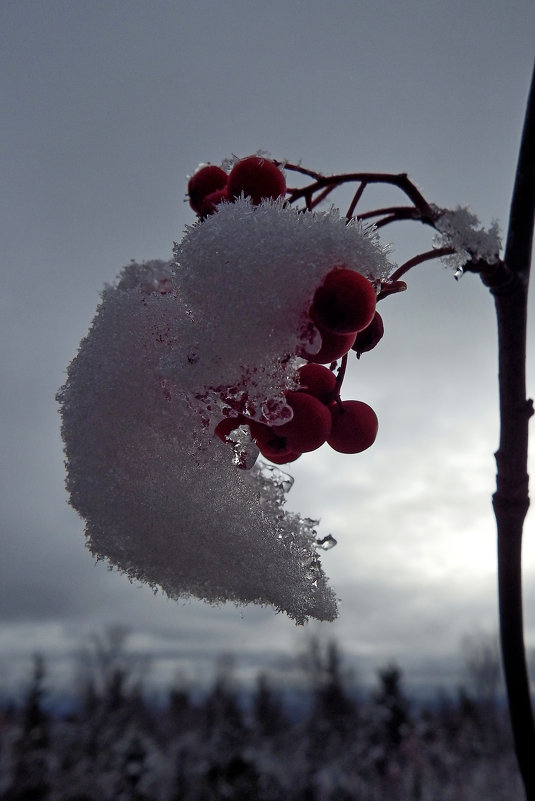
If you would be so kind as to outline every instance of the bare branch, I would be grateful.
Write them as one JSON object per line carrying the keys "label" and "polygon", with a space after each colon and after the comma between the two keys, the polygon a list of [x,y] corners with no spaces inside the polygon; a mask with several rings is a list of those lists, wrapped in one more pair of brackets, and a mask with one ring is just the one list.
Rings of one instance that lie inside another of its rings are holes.
{"label": "bare branch", "polygon": [[362,182],[358,188],[348,209],[346,216],[349,220],[352,218],[354,211],[367,185],[367,182]]}
{"label": "bare branch", "polygon": [[501,270],[501,280],[489,283],[495,299],[498,328],[500,419],[500,444],[496,454],[497,470],[497,488],[493,498],[498,534],[498,573],[501,646],[511,721],[517,757],[528,801],[535,801],[535,730],[526,662],[523,628],[521,552],[524,520],[529,507],[527,462],[528,452],[528,423],[533,411],[533,403],[526,398],[526,355],[527,301],[535,209],[535,70],[529,96],[514,186],[505,255],[505,264]]}
{"label": "bare branch", "polygon": [[[293,203],[328,186],[338,187],[347,183],[356,182],[368,184],[373,183],[378,183],[395,186],[404,193],[421,213],[422,219],[433,220],[436,216],[436,211],[425,199],[417,188],[408,177],[406,173],[395,174],[387,173],[349,173],[329,176],[316,176],[314,182],[300,189],[289,190],[288,202]],[[314,175],[311,171],[306,171],[300,167],[295,169],[305,174]],[[293,165],[285,165],[287,169],[294,169]]]}
{"label": "bare branch", "polygon": [[408,272],[411,268],[424,262],[430,260],[453,254],[456,250],[452,247],[445,247],[441,248],[436,248],[422,253],[410,259],[403,264],[392,274],[391,281],[395,282],[403,275]]}

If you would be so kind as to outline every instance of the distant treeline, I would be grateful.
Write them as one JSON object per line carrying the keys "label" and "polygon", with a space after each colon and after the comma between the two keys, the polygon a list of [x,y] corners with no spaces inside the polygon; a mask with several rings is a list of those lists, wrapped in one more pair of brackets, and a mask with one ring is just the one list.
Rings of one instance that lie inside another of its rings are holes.
{"label": "distant treeline", "polygon": [[355,697],[337,643],[312,641],[301,662],[308,689],[308,706],[296,721],[283,695],[260,673],[246,707],[229,671],[222,666],[207,693],[200,698],[184,685],[170,687],[161,706],[155,707],[144,695],[142,678],[130,664],[123,637],[118,632],[96,640],[80,664],[76,711],[61,717],[49,715],[46,703],[46,662],[36,656],[22,706],[3,708],[0,718],[0,801],[261,801],[494,801],[508,801],[522,796],[505,713],[498,701],[499,671],[494,648],[475,644],[468,652],[468,686],[459,690],[455,697],[436,699],[428,705],[412,706],[406,696],[402,672],[394,662],[378,669],[374,689]]}

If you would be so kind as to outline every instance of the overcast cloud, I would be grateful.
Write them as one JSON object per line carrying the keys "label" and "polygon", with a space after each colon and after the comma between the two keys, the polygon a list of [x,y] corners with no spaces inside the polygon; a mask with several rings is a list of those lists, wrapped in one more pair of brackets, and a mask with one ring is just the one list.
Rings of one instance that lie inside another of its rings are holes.
{"label": "overcast cloud", "polygon": [[[35,2],[6,0],[1,10],[2,178],[1,404],[2,448],[0,599],[0,659],[6,685],[16,682],[32,651],[41,650],[58,662],[91,632],[116,623],[132,627],[134,648],[161,656],[160,670],[208,674],[214,656],[223,649],[235,652],[244,669],[280,665],[312,634],[337,637],[362,670],[396,657],[404,667],[442,676],[466,631],[496,630],[494,523],[490,506],[498,432],[495,330],[491,298],[473,275],[457,281],[437,263],[428,263],[409,274],[409,292],[383,301],[386,335],[379,349],[352,364],[346,391],[374,406],[381,424],[377,444],[362,456],[346,457],[323,448],[295,463],[290,505],[305,515],[321,518],[321,532],[334,534],[339,545],[321,558],[340,599],[341,615],[336,624],[311,624],[303,630],[272,610],[173,603],[95,563],[84,546],[83,524],[67,504],[55,394],[93,316],[101,289],[131,259],[170,258],[172,243],[195,218],[184,199],[187,176],[202,161],[218,162],[232,153],[243,156],[261,149],[324,172],[367,170],[408,172],[429,200],[443,206],[470,205],[486,226],[497,217],[505,227],[532,61],[535,9],[531,1],[489,2],[321,2],[229,0],[225,2]],[[430,233],[407,224],[384,232],[397,263],[430,246]],[[535,646],[535,558],[533,516],[526,526],[525,576],[526,624],[529,645]]]}

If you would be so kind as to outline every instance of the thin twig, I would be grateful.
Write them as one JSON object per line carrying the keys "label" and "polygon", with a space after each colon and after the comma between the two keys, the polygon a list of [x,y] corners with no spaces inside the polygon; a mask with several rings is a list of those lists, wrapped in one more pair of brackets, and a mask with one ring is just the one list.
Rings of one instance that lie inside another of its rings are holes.
{"label": "thin twig", "polygon": [[[395,174],[389,173],[351,173],[317,177],[312,184],[297,190],[292,190],[287,199],[290,204],[310,194],[321,190],[328,185],[339,186],[351,182],[380,183],[394,186],[401,190],[421,213],[423,219],[435,219],[436,213],[417,188],[408,177],[406,173]],[[286,165],[286,169],[296,169],[300,172],[306,172],[301,168],[296,168],[292,165]]]}
{"label": "thin twig", "polygon": [[367,182],[362,182],[359,186],[355,193],[355,194],[346,214],[346,219],[351,219],[353,215],[355,209],[367,185]]}
{"label": "thin twig", "polygon": [[311,204],[311,208],[315,208],[318,205],[336,188],[334,184],[333,186],[328,186],[315,198]]}
{"label": "thin twig", "polygon": [[394,272],[390,278],[390,281],[394,282],[398,280],[412,268],[426,261],[441,257],[455,253],[455,249],[452,247],[445,247],[441,248],[436,248],[422,253],[410,259],[403,264]]}
{"label": "thin twig", "polygon": [[322,177],[320,173],[305,168],[300,165],[296,165],[291,163],[277,160],[274,160],[274,162],[278,167],[305,175],[315,180],[319,180]]}
{"label": "thin twig", "polygon": [[419,210],[413,206],[392,206],[372,210],[359,214],[358,219],[363,220],[382,216],[399,215],[406,219],[407,217],[418,218],[419,214]]}
{"label": "thin twig", "polygon": [[398,213],[390,215],[376,221],[374,225],[376,229],[381,228],[392,223],[407,220],[418,220],[423,223],[434,227],[434,220],[422,217],[419,211],[413,208],[412,213]]}

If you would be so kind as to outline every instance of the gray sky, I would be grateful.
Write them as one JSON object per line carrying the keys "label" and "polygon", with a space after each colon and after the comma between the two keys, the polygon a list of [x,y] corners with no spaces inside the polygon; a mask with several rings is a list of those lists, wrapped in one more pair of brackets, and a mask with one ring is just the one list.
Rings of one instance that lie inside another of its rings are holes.
{"label": "gray sky", "polygon": [[[12,683],[34,649],[58,658],[110,623],[121,623],[135,630],[132,646],[179,657],[187,674],[209,672],[213,654],[232,649],[244,665],[275,665],[295,652],[310,633],[337,637],[364,670],[389,658],[441,677],[466,632],[496,629],[495,530],[490,504],[497,441],[496,350],[492,300],[473,275],[457,283],[437,262],[417,268],[409,277],[409,292],[384,301],[385,339],[374,353],[354,364],[345,385],[377,410],[381,430],[374,448],[358,457],[345,457],[324,448],[303,458],[293,468],[292,508],[322,520],[322,531],[332,531],[339,543],[322,561],[342,604],[336,624],[313,624],[302,630],[270,609],[175,604],[94,563],[84,546],[82,522],[67,504],[55,393],[93,316],[101,289],[131,259],[169,258],[172,244],[195,217],[184,200],[187,176],[202,161],[218,162],[233,153],[244,156],[261,149],[326,173],[362,170],[408,172],[430,201],[442,206],[470,205],[486,226],[496,217],[505,227],[533,55],[535,9],[530,1],[377,2],[296,0],[197,2],[36,2],[4,0],[1,11],[2,185],[1,241],[2,477],[0,592],[0,682]],[[525,592],[528,644],[535,646],[535,540],[532,515],[526,525]],[[397,263],[430,246],[429,232],[407,224],[385,231]],[[164,668],[172,674],[177,662],[167,661]]]}

